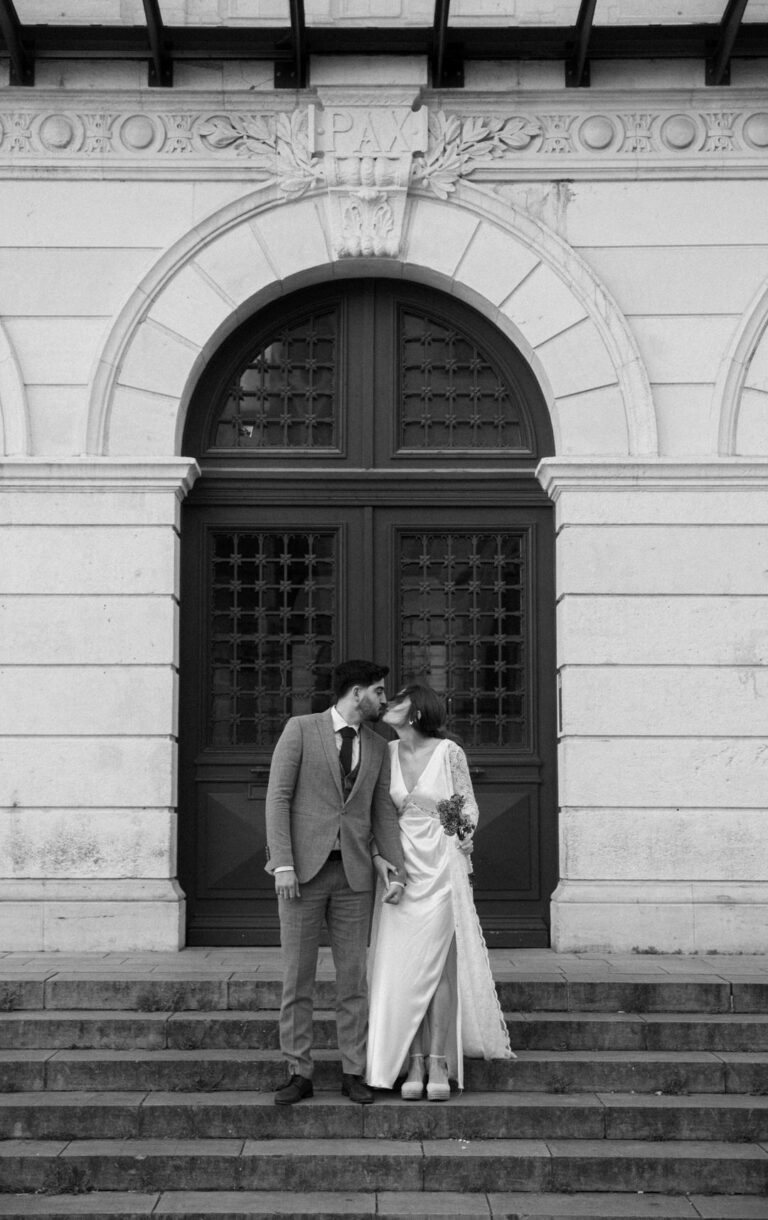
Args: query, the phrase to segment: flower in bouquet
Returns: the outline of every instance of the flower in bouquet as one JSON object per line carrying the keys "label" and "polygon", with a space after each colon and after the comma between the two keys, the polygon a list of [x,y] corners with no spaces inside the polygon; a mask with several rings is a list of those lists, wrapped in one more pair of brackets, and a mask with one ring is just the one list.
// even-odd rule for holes
{"label": "flower in bouquet", "polygon": [[451,797],[439,801],[436,806],[445,834],[450,836],[457,835],[459,840],[463,840],[473,832],[474,827],[472,821],[463,811],[465,796],[454,792]]}

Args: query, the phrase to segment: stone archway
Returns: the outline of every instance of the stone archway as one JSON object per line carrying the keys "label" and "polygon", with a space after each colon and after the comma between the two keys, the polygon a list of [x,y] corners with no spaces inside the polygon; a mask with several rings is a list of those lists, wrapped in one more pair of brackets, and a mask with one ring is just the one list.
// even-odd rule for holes
{"label": "stone archway", "polygon": [[766,424],[768,399],[768,286],[763,285],[741,319],[729,351],[723,361],[713,394],[712,417],[717,428],[717,454],[722,457],[765,456],[768,452],[768,428]]}
{"label": "stone archway", "polygon": [[537,221],[474,188],[462,184],[451,202],[415,194],[408,196],[403,239],[398,257],[336,257],[324,202],[318,194],[277,205],[274,190],[262,190],[221,210],[195,229],[165,255],[136,290],[108,337],[93,380],[88,429],[88,452],[113,456],[169,456],[177,454],[189,398],[208,357],[246,314],[292,289],[343,274],[408,276],[465,298],[509,336],[529,361],[538,378],[550,410],[558,456],[653,456],[658,448],[650,388],[637,347],[617,306],[583,261],[560,238]]}
{"label": "stone archway", "polygon": [[27,407],[23,379],[10,341],[0,322],[0,453],[10,456],[26,456],[29,451],[29,433]]}
{"label": "stone archway", "polygon": [[318,191],[286,203],[271,185],[225,207],[193,229],[160,259],[131,296],[107,337],[92,380],[87,447],[93,458],[135,462],[141,467],[180,455],[187,408],[202,374],[223,342],[247,318],[292,290],[350,276],[402,278],[426,284],[465,300],[512,341],[531,367],[550,415],[556,458],[597,463],[652,457],[657,453],[656,426],[649,384],[638,350],[621,312],[584,262],[551,229],[482,190],[460,182],[449,201],[411,191],[403,202],[402,235],[395,253],[370,258],[359,254],[341,257],[328,200]]}

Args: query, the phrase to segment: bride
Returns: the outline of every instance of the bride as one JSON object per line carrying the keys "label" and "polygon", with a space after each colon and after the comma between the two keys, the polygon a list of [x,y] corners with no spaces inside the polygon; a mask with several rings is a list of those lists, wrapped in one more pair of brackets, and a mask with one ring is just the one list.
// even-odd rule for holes
{"label": "bride", "polygon": [[425,1077],[428,1100],[446,1100],[450,1095],[449,1077],[463,1087],[463,1056],[513,1059],[468,878],[471,840],[445,834],[437,804],[457,793],[464,798],[463,812],[475,827],[479,815],[463,750],[439,732],[445,716],[442,701],[430,687],[413,683],[397,693],[383,718],[396,732],[399,740],[391,743],[391,797],[397,809],[408,880],[407,889],[387,892],[386,901],[376,903],[369,961],[370,1005],[366,1081],[372,1087],[391,1088],[399,1075],[408,1072],[400,1093],[406,1100],[423,1097]]}

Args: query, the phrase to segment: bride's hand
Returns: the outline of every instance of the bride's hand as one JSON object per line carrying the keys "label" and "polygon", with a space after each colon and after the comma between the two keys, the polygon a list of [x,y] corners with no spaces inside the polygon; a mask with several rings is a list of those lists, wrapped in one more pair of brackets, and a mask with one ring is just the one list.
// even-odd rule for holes
{"label": "bride's hand", "polygon": [[459,850],[469,857],[472,854],[474,845],[473,842],[473,835],[469,835],[463,839],[457,839],[457,843]]}
{"label": "bride's hand", "polygon": [[404,889],[403,885],[393,882],[388,887],[382,901],[387,904],[396,905],[400,902]]}

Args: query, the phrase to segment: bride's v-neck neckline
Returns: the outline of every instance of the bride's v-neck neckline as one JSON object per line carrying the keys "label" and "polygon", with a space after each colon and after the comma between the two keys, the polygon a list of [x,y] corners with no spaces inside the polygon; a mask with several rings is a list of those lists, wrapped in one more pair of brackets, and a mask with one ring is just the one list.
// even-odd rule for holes
{"label": "bride's v-neck neckline", "polygon": [[401,763],[399,749],[399,740],[396,744],[396,748],[395,752],[397,760],[398,768],[403,787],[409,797],[416,790],[431,764],[435,756],[438,752],[442,744],[444,739],[440,739],[435,747],[415,782],[409,789],[407,786]]}

